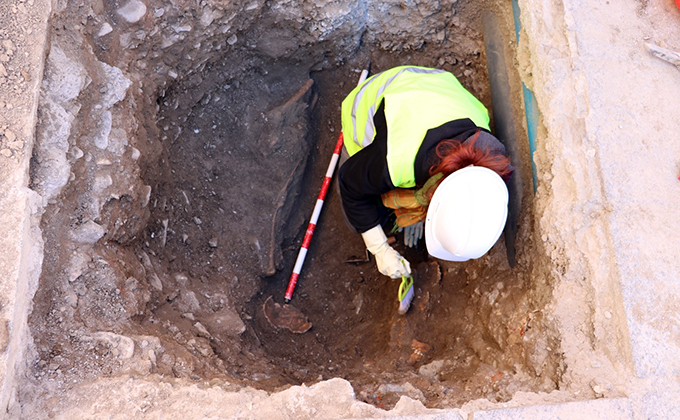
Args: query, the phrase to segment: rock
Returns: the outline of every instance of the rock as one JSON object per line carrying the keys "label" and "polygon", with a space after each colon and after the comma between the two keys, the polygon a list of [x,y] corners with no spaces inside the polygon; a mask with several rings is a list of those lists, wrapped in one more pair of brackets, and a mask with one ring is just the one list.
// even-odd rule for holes
{"label": "rock", "polygon": [[53,44],[49,53],[46,71],[45,82],[47,85],[43,90],[44,94],[52,98],[55,103],[64,103],[77,98],[80,93],[89,83],[87,72],[81,64],[70,59],[61,48]]}
{"label": "rock", "polygon": [[101,37],[106,35],[112,32],[113,30],[112,26],[107,22],[104,22],[101,27],[97,35],[97,36]]}
{"label": "rock", "polygon": [[157,276],[155,272],[152,272],[147,274],[147,280],[152,287],[158,291],[162,291],[163,290],[163,286],[161,281],[159,277]]}
{"label": "rock", "polygon": [[175,281],[181,286],[185,288],[187,287],[190,281],[189,277],[186,275],[182,273],[178,273],[174,275],[174,277]]}
{"label": "rock", "polygon": [[99,118],[98,124],[98,128],[99,132],[95,136],[93,140],[96,147],[103,150],[107,148],[109,144],[109,136],[111,131],[112,125],[112,116],[111,112],[107,110],[102,113]]}
{"label": "rock", "polygon": [[2,45],[6,51],[6,55],[12,56],[16,47],[13,42],[9,39],[6,39],[2,41]]}
{"label": "rock", "polygon": [[8,145],[10,149],[15,150],[20,150],[24,148],[24,142],[22,141],[14,141],[8,144]]}
{"label": "rock", "polygon": [[94,334],[90,337],[85,336],[81,339],[84,341],[99,341],[111,347],[113,354],[122,359],[129,359],[133,356],[135,347],[134,341],[129,337],[108,332],[102,331]]}
{"label": "rock", "polygon": [[10,149],[1,149],[0,151],[0,155],[1,155],[7,158],[11,157],[13,153],[12,152]]}
{"label": "rock", "polygon": [[141,207],[146,207],[149,203],[152,190],[151,186],[147,185],[144,185],[141,189],[140,191]]}
{"label": "rock", "polygon": [[236,336],[241,334],[245,331],[246,327],[238,314],[235,310],[226,307],[213,314],[204,318],[203,320],[209,330],[213,332],[214,335],[218,335],[225,334],[229,336]]}
{"label": "rock", "polygon": [[95,192],[100,193],[105,189],[112,185],[113,184],[113,180],[111,176],[107,174],[103,175],[97,175],[94,180],[93,185],[92,187]]}
{"label": "rock", "polygon": [[198,335],[205,338],[211,338],[211,336],[209,332],[200,322],[196,322],[194,325],[194,326],[198,331]]}
{"label": "rock", "polygon": [[419,369],[419,374],[429,379],[434,380],[438,380],[439,371],[440,372],[444,365],[444,360],[437,360],[422,366]]}
{"label": "rock", "polygon": [[147,352],[147,356],[151,362],[155,365],[157,364],[157,360],[156,355],[153,349],[149,349]]}
{"label": "rock", "polygon": [[132,0],[116,11],[123,18],[129,23],[135,23],[142,19],[147,12],[147,8],[145,4],[138,0]]}
{"label": "rock", "polygon": [[194,292],[189,290],[182,290],[181,293],[180,302],[179,300],[180,308],[185,312],[195,312],[200,310],[201,306]]}
{"label": "rock", "polygon": [[71,232],[71,236],[74,241],[83,244],[93,244],[97,242],[100,238],[104,236],[105,232],[104,228],[100,225],[91,220],[89,220],[76,228]]}
{"label": "rock", "polygon": [[190,32],[193,29],[191,25],[184,24],[186,25],[173,25],[171,26],[176,33],[186,32]]}
{"label": "rock", "polygon": [[133,147],[131,149],[131,158],[134,160],[138,160],[141,154],[141,153],[137,148]]}
{"label": "rock", "polygon": [[125,97],[128,89],[133,82],[124,75],[121,69],[109,65],[103,62],[99,63],[106,79],[106,90],[102,97],[101,103],[103,108],[108,109],[118,102],[122,101]]}

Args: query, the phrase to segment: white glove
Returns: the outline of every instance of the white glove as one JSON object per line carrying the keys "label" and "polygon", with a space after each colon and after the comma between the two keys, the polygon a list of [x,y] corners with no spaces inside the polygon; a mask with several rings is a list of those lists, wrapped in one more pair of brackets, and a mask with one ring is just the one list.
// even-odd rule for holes
{"label": "white glove", "polygon": [[399,279],[403,276],[409,276],[411,271],[409,262],[405,259],[387,243],[387,238],[381,226],[379,225],[361,234],[368,250],[375,256],[377,267],[380,273],[395,279]]}

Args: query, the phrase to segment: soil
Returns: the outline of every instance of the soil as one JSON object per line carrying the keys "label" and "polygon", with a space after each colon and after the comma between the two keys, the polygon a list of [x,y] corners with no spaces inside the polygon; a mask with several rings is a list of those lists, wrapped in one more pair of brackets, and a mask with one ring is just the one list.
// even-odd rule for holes
{"label": "soil", "polygon": [[[118,122],[138,134],[120,156],[125,177],[96,178],[91,164],[105,165],[92,145],[79,145],[92,159],[72,159],[75,179],[45,211],[42,227],[46,245],[46,261],[30,322],[37,350],[30,377],[54,394],[86,381],[126,374],[195,380],[222,380],[269,391],[340,377],[350,380],[359,399],[383,408],[391,408],[403,394],[422,401],[427,407],[451,407],[478,398],[507,401],[518,391],[551,391],[559,387],[563,367],[559,353],[560,341],[541,312],[550,295],[544,280],[530,277],[539,261],[531,259],[531,213],[522,212],[517,242],[517,264],[510,268],[502,239],[485,258],[465,263],[447,263],[429,258],[422,242],[416,249],[405,248],[398,234],[394,247],[411,262],[415,275],[416,298],[406,316],[397,315],[397,282],[379,274],[359,235],[352,234],[343,224],[338,197],[331,186],[291,304],[303,312],[313,327],[300,335],[270,325],[262,310],[266,298],[283,305],[283,294],[338,135],[340,102],[356,83],[360,71],[370,60],[373,73],[406,63],[448,69],[491,109],[478,4],[454,4],[455,18],[447,21],[447,41],[441,45],[422,43],[416,48],[367,38],[350,55],[319,58],[319,53],[302,53],[303,58],[273,57],[241,46],[220,59],[207,61],[149,94],[151,83],[116,105],[132,111],[138,120]],[[108,179],[124,193],[110,194],[94,217],[84,194]],[[62,226],[78,227],[88,239],[88,216],[104,229],[85,254],[78,254],[87,240],[74,243]],[[115,46],[98,44],[100,60],[109,62],[121,51]],[[38,191],[45,176],[39,154],[31,168]],[[96,123],[82,118],[77,129],[96,130]],[[528,161],[517,162],[524,175],[532,173]],[[78,265],[73,263],[73,255],[87,255]],[[511,22],[504,21],[505,31],[511,35]],[[94,98],[87,109],[97,110]]]}

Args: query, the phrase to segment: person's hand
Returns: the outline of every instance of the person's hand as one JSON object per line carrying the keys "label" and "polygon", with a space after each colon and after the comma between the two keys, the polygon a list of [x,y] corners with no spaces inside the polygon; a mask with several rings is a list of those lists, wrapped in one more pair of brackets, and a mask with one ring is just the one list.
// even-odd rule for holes
{"label": "person's hand", "polygon": [[381,274],[388,276],[395,279],[410,275],[411,271],[409,262],[403,257],[387,243],[387,239],[382,227],[378,225],[366,232],[361,233],[368,250],[375,256],[377,267]]}
{"label": "person's hand", "polygon": [[405,245],[411,248],[415,248],[419,240],[423,237],[424,229],[424,221],[419,221],[414,224],[400,229],[400,231],[403,229],[404,233],[404,241]]}
{"label": "person's hand", "polygon": [[376,262],[377,267],[381,274],[388,276],[394,279],[399,279],[405,276],[409,276],[411,271],[409,262],[390,246],[385,244],[384,250],[375,254]]}

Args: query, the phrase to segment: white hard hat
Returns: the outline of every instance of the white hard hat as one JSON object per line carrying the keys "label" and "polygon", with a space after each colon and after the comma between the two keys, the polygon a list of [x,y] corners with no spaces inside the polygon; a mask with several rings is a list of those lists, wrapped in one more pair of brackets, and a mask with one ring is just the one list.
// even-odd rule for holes
{"label": "white hard hat", "polygon": [[463,261],[479,258],[489,251],[499,238],[506,222],[508,207],[508,191],[504,181],[495,171],[484,167],[471,165],[452,173],[443,180],[436,190],[429,205],[425,226],[425,238],[429,254],[437,258],[450,261]]}

